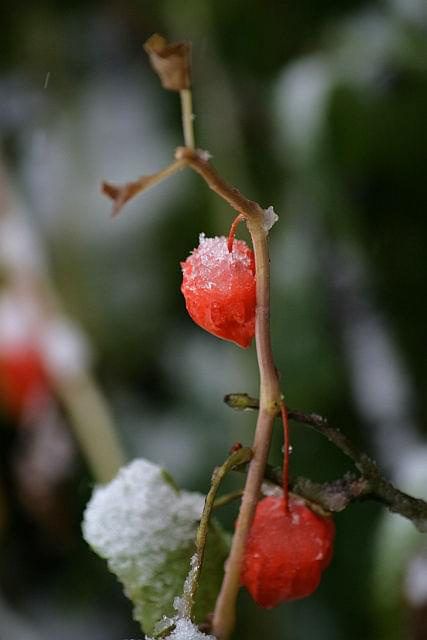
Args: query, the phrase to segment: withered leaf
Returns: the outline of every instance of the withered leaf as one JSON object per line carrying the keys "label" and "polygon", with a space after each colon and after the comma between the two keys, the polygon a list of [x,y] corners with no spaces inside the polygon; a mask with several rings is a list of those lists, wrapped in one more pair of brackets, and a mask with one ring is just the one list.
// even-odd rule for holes
{"label": "withered leaf", "polygon": [[185,160],[179,159],[173,162],[160,171],[150,175],[142,176],[136,180],[120,185],[115,184],[104,181],[101,185],[101,192],[109,197],[113,200],[113,206],[112,215],[114,216],[118,214],[126,202],[133,198],[136,195],[168,177],[185,166]]}
{"label": "withered leaf", "polygon": [[159,34],[155,34],[148,39],[144,45],[144,49],[148,53],[152,67],[160,78],[163,87],[168,90],[177,91],[190,88],[191,83],[190,74],[191,44],[183,41],[168,44],[166,39]]}
{"label": "withered leaf", "polygon": [[114,184],[104,181],[101,185],[101,192],[111,198],[114,202],[113,206],[112,215],[114,216],[118,214],[126,202],[127,202],[135,196],[158,181],[158,174],[153,174],[155,175],[142,176],[135,181],[131,181],[121,185]]}

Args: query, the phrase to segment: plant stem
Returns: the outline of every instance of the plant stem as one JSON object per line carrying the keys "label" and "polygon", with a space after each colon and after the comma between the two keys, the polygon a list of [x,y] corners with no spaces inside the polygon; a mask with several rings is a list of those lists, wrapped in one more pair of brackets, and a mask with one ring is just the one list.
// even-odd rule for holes
{"label": "plant stem", "polygon": [[191,167],[194,171],[201,175],[211,189],[215,192],[233,208],[244,216],[248,220],[258,217],[261,221],[264,216],[264,211],[260,205],[256,202],[246,198],[238,189],[224,181],[215,170],[208,160],[208,154],[203,151],[191,149],[187,147],[177,147],[175,154],[175,160],[185,160],[186,164]]}
{"label": "plant stem", "polygon": [[280,391],[277,374],[273,359],[271,348],[269,324],[269,263],[266,233],[260,225],[248,224],[253,242],[255,257],[257,284],[256,341],[258,362],[260,374],[260,408],[256,427],[253,447],[254,455],[249,467],[238,519],[223,583],[216,604],[213,620],[213,632],[219,640],[227,640],[232,633],[235,623],[235,612],[241,572],[247,538],[254,515],[268,457],[274,420],[280,400]]}
{"label": "plant stem", "polygon": [[281,402],[281,396],[277,372],[273,358],[270,335],[270,281],[267,233],[264,227],[265,212],[259,204],[246,198],[241,192],[227,183],[216,173],[203,152],[180,148],[175,153],[176,159],[185,159],[191,168],[204,178],[210,188],[214,191],[246,219],[252,241],[255,258],[256,280],[256,323],[255,332],[257,355],[260,377],[260,404],[253,445],[253,457],[250,463],[236,527],[221,589],[216,602],[212,626],[213,633],[220,640],[228,640],[235,626],[235,615],[237,597],[240,586],[240,578],[246,542],[257,504],[270,448],[273,424]]}
{"label": "plant stem", "polygon": [[189,574],[185,582],[183,598],[184,601],[183,612],[184,617],[192,618],[196,594],[203,562],[206,543],[209,528],[209,524],[212,511],[215,506],[215,498],[220,485],[222,481],[229,471],[235,467],[247,463],[252,457],[252,450],[248,447],[243,447],[231,454],[224,464],[214,470],[212,477],[210,489],[206,497],[204,507],[196,537],[196,551]]}
{"label": "plant stem", "polygon": [[182,121],[184,140],[185,146],[191,149],[195,149],[194,122],[194,116],[192,108],[192,94],[191,89],[182,89],[180,92]]}
{"label": "plant stem", "polygon": [[282,419],[284,436],[284,454],[283,463],[282,480],[284,503],[286,512],[289,512],[289,443],[289,430],[287,409],[283,401],[281,403],[280,410]]}
{"label": "plant stem", "polygon": [[[375,462],[365,453],[359,450],[353,442],[338,429],[331,426],[326,419],[314,413],[308,414],[299,411],[288,409],[286,413],[288,419],[307,425],[313,428],[325,437],[353,461],[361,476],[357,477],[351,473],[347,473],[341,478],[337,480],[320,484],[303,477],[292,478],[289,482],[290,490],[310,501],[317,504],[326,511],[339,512],[346,508],[350,502],[363,499],[370,499],[379,502],[388,507],[390,511],[397,513],[412,521],[415,527],[422,532],[427,532],[427,501],[410,496],[393,486],[381,473]],[[258,399],[251,397],[244,393],[226,395],[225,402],[231,407],[239,410],[256,409],[260,406]],[[280,486],[284,485],[285,468],[272,468],[267,465],[265,472],[265,478]]]}
{"label": "plant stem", "polygon": [[90,374],[82,372],[77,376],[55,381],[55,389],[59,396],[70,419],[70,425],[96,482],[104,483],[109,482],[126,462],[126,455],[120,442],[107,404]]}
{"label": "plant stem", "polygon": [[214,509],[217,509],[227,505],[235,500],[240,499],[244,492],[240,489],[223,495],[216,499],[213,506]]}

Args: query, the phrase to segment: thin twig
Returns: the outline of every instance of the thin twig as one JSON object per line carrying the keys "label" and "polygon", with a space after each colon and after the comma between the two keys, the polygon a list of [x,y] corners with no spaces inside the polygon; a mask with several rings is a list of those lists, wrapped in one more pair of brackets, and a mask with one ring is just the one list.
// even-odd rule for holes
{"label": "thin twig", "polygon": [[234,220],[230,228],[227,240],[227,244],[228,252],[232,253],[233,246],[234,240],[238,225],[244,220],[244,218],[242,214],[238,214],[238,215]]}
{"label": "thin twig", "polygon": [[310,426],[323,435],[346,455],[353,460],[357,469],[367,477],[379,475],[379,471],[375,462],[369,458],[369,456],[358,449],[347,436],[344,435],[339,429],[332,427],[326,419],[314,413],[308,414],[298,411],[292,410],[288,410],[288,417],[292,420]]}
{"label": "thin twig", "polygon": [[192,105],[192,93],[191,89],[182,89],[180,92],[182,121],[184,140],[185,146],[191,149],[195,149],[194,121],[194,117]]}
{"label": "thin twig", "polygon": [[197,590],[199,582],[203,561],[211,514],[213,509],[216,505],[215,500],[217,492],[222,481],[231,469],[242,465],[250,461],[252,457],[252,450],[247,447],[242,447],[231,454],[227,460],[219,467],[214,470],[212,477],[210,489],[206,497],[204,507],[196,536],[196,553],[192,560],[192,566],[185,582],[183,597],[183,608],[182,613],[184,617],[192,618]]}
{"label": "thin twig", "polygon": [[227,505],[236,500],[241,498],[243,494],[243,490],[240,489],[235,491],[225,494],[216,499],[213,506],[213,509],[217,509]]}
{"label": "thin twig", "polygon": [[208,158],[209,154],[201,150],[193,150],[186,147],[177,147],[174,157],[178,160],[182,159],[195,171],[202,176],[210,188],[214,191],[232,207],[246,218],[250,219],[259,218],[264,216],[264,211],[258,203],[247,198],[236,188],[222,179],[213,167]]}
{"label": "thin twig", "polygon": [[[399,514],[409,519],[421,532],[427,532],[427,502],[421,499],[412,497],[396,488],[386,479],[382,475],[376,463],[367,454],[363,452],[345,435],[338,429],[331,426],[325,418],[313,413],[307,414],[300,411],[288,409],[287,414],[289,419],[313,428],[325,437],[352,460],[361,475],[357,477],[352,474],[347,474],[341,479],[328,483],[319,484],[303,477],[291,479],[289,485],[290,490],[319,505],[324,509],[330,511],[342,511],[351,502],[357,500],[374,500],[386,506],[391,511]],[[241,410],[258,408],[259,404],[258,400],[245,394],[229,394],[224,399],[229,406]],[[283,469],[274,469],[267,466],[265,473],[266,478],[280,486],[283,482]]]}

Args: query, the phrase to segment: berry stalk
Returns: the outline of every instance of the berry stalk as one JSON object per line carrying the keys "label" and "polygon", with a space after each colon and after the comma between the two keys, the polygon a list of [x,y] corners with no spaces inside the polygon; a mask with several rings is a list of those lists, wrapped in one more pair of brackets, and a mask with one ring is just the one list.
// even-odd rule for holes
{"label": "berry stalk", "polygon": [[239,223],[244,220],[244,216],[240,213],[234,220],[230,228],[230,229],[227,241],[227,245],[229,253],[232,253],[233,245],[235,236]]}

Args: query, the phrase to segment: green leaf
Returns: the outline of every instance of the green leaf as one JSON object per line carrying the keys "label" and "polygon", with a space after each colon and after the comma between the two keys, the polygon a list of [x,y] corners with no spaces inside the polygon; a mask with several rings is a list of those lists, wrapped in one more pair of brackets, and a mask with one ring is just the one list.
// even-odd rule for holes
{"label": "green leaf", "polygon": [[[141,625],[145,633],[152,634],[156,623],[164,616],[174,616],[176,612],[173,606],[174,599],[182,594],[184,582],[190,568],[190,560],[195,550],[194,542],[204,500],[201,494],[177,490],[169,475],[163,469],[143,459],[139,459],[121,469],[117,477],[107,485],[96,489],[85,511],[83,526],[83,534],[86,540],[97,553],[108,561],[108,566],[124,586],[125,593],[134,604],[134,617]],[[229,538],[217,523],[212,522],[209,531],[204,565],[202,570],[195,608],[196,622],[201,622],[213,608],[222,580],[224,563],[229,550]]]}

